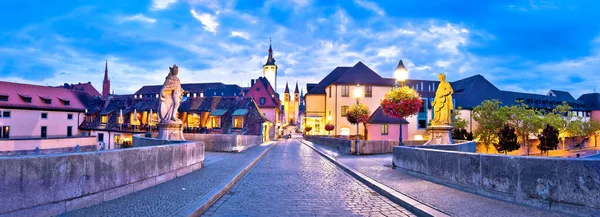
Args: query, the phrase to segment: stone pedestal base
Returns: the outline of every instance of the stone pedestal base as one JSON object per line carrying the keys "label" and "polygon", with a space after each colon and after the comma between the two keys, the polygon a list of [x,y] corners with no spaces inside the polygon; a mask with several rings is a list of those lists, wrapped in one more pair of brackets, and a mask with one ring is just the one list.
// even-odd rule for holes
{"label": "stone pedestal base", "polygon": [[452,137],[452,134],[453,126],[449,125],[443,125],[441,126],[431,126],[427,127],[428,132],[430,135],[430,139],[423,145],[439,145],[454,144]]}
{"label": "stone pedestal base", "polygon": [[157,124],[158,128],[158,135],[157,139],[166,140],[185,140],[183,136],[183,128],[181,123],[172,122],[170,123],[161,123]]}

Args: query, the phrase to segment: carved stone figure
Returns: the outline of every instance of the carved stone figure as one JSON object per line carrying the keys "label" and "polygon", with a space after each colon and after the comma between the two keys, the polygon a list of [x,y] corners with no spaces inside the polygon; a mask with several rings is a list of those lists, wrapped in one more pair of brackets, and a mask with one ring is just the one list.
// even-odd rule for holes
{"label": "carved stone figure", "polygon": [[178,72],[178,68],[175,64],[173,67],[169,67],[170,71],[169,75],[167,76],[160,93],[160,103],[158,112],[159,118],[161,123],[167,123],[171,122],[180,123],[182,122],[177,117],[178,113],[178,109],[180,105],[180,102],[183,96],[184,90],[182,89],[180,80],[177,76]]}
{"label": "carved stone figure", "polygon": [[440,83],[436,92],[435,99],[431,102],[434,110],[434,116],[432,122],[432,126],[447,125],[451,125],[451,112],[454,106],[452,98],[453,90],[449,82],[445,81],[446,77],[444,74],[439,74]]}

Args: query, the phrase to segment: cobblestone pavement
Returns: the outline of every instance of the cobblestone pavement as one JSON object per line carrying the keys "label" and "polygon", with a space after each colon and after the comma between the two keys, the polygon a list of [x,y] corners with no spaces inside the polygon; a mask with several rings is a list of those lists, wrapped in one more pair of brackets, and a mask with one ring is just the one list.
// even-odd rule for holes
{"label": "cobblestone pavement", "polygon": [[424,180],[398,171],[391,168],[392,160],[392,154],[358,156],[350,155],[340,155],[325,147],[314,143],[314,146],[334,157],[340,162],[361,173],[399,192],[409,196],[416,200],[433,206],[453,216],[472,216],[476,217],[495,216],[543,216],[547,217],[554,216],[566,216],[563,214],[494,199],[462,191],[449,187]]}
{"label": "cobblestone pavement", "polygon": [[351,177],[313,150],[296,140],[290,139],[278,144],[260,161],[225,195],[203,214],[207,216],[357,216],[414,216],[405,209],[381,196]]}
{"label": "cobblestone pavement", "polygon": [[185,175],[155,186],[122,197],[89,207],[68,212],[60,216],[83,216],[87,217],[96,216],[172,216],[177,210],[186,205],[197,200],[230,177],[239,169],[245,167],[258,157],[264,150],[271,146],[263,144],[249,149],[240,153],[222,153],[206,152],[205,157],[205,167]]}

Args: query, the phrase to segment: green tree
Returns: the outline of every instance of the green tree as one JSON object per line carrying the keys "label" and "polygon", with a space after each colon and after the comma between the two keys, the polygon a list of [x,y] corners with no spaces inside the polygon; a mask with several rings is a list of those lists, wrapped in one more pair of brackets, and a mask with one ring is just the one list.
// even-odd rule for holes
{"label": "green tree", "polygon": [[573,108],[569,106],[567,102],[563,102],[561,105],[557,105],[552,111],[543,116],[543,120],[544,124],[549,124],[558,131],[558,136],[562,143],[562,149],[565,150],[565,140],[569,135],[570,131],[572,132],[577,131],[571,123],[575,118],[574,114],[569,111]]}
{"label": "green tree", "polygon": [[547,124],[540,135],[538,135],[539,141],[540,139],[540,143],[538,146],[542,153],[548,153],[549,150],[553,150],[557,149],[559,141],[558,137],[559,133],[557,129],[555,129],[552,125],[548,124]]}
{"label": "green tree", "polygon": [[493,100],[486,100],[479,105],[474,108],[473,113],[473,118],[478,124],[478,126],[474,133],[479,142],[486,148],[486,152],[489,152],[489,146],[494,143],[498,140],[497,134],[504,125],[508,118],[507,111],[507,107],[500,107],[501,103],[495,99]]}
{"label": "green tree", "polygon": [[455,110],[452,110],[451,117],[451,125],[456,129],[465,129],[467,126],[467,120],[462,118],[460,115],[460,110],[462,110],[462,107],[458,106]]}
{"label": "green tree", "polygon": [[517,105],[511,106],[509,109],[509,114],[508,116],[509,122],[515,129],[518,137],[522,145],[527,148],[527,155],[529,155],[531,149],[533,144],[529,140],[530,135],[535,135],[543,128],[542,113],[534,109],[523,103],[522,99],[521,101],[517,101]]}
{"label": "green tree", "polygon": [[572,124],[571,128],[577,128],[576,124],[580,124],[578,128],[579,129],[575,129],[571,132],[577,132],[573,134],[570,134],[576,136],[578,145],[580,142],[580,148],[584,147],[583,146],[583,142],[587,139],[591,138],[591,136],[595,136],[596,134],[600,129],[600,123],[599,123],[595,120],[591,119],[587,121],[585,121],[582,117],[578,117],[578,119],[576,120],[571,122]]}
{"label": "green tree", "polygon": [[515,128],[512,127],[508,124],[506,124],[503,129],[501,129],[497,135],[498,135],[498,143],[493,144],[499,153],[503,152],[506,154],[509,152],[517,150],[521,147],[520,146],[518,142],[518,138],[515,132]]}

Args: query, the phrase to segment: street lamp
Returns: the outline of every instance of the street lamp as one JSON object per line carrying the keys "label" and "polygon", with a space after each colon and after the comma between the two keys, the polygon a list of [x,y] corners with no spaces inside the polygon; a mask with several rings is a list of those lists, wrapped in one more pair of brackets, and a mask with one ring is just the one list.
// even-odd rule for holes
{"label": "street lamp", "polygon": [[[404,83],[405,81],[408,77],[408,71],[405,67],[402,61],[401,59],[394,71],[394,76],[398,83],[399,88],[400,87],[404,86]],[[402,128],[402,119],[400,119],[399,122],[399,146],[404,146],[403,142],[402,141],[402,133],[403,135]]]}
{"label": "street lamp", "polygon": [[[359,100],[361,96],[362,98],[363,92],[359,84],[358,83],[356,87],[354,90],[353,95],[356,100],[356,104],[358,108],[359,105]],[[359,150],[359,124],[360,123],[356,122],[356,154],[359,155],[360,155]]]}

